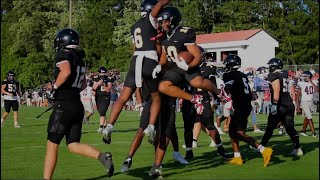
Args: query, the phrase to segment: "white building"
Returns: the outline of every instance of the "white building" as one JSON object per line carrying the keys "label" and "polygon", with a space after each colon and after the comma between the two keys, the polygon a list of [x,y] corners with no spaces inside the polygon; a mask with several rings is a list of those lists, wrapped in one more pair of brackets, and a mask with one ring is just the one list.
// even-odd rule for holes
{"label": "white building", "polygon": [[252,67],[256,69],[261,66],[267,66],[267,63],[270,59],[275,57],[275,48],[279,47],[279,43],[272,37],[262,29],[254,29],[252,30],[248,30],[229,32],[206,34],[197,35],[196,40],[197,44],[204,48],[208,52],[209,52],[213,59],[218,64],[222,63],[225,57],[229,54],[237,54],[242,60],[242,70],[245,70],[247,68],[252,68]]}

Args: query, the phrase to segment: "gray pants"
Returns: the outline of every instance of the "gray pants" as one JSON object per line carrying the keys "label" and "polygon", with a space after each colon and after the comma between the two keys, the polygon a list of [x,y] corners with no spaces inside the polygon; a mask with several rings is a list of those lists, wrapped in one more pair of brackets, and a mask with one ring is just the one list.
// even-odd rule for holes
{"label": "gray pants", "polygon": [[264,101],[263,104],[263,114],[269,114],[269,109],[270,101]]}

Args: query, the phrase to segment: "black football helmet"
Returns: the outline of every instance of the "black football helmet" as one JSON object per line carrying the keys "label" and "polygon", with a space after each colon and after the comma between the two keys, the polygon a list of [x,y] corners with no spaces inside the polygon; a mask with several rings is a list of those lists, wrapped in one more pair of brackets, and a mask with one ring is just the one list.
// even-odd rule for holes
{"label": "black football helmet", "polygon": [[99,67],[98,73],[107,73],[107,68],[103,67],[105,66],[100,66],[102,67]]}
{"label": "black football helmet", "polygon": [[158,19],[160,26],[164,20],[169,20],[170,22],[170,26],[168,31],[170,31],[174,29],[174,28],[178,26],[182,18],[181,19],[181,14],[179,10],[177,8],[173,7],[165,7],[159,12]]}
{"label": "black football helmet", "polygon": [[271,58],[267,64],[269,65],[269,70],[270,72],[274,72],[276,70],[282,70],[283,68],[283,63],[281,59],[276,58],[272,58],[272,60]]}
{"label": "black football helmet", "polygon": [[15,77],[15,73],[14,72],[10,70],[10,72],[9,70],[6,76],[8,81],[9,80],[10,81],[14,79]]}
{"label": "black football helmet", "polygon": [[227,56],[224,60],[223,64],[225,65],[226,71],[227,72],[234,70],[236,70],[240,68],[241,66],[241,58],[238,56],[234,54],[231,54]]}
{"label": "black football helmet", "polygon": [[56,51],[64,48],[69,45],[79,45],[80,35],[79,37],[79,33],[72,29],[66,28],[67,29],[63,29],[58,32],[54,40],[54,46],[53,46]]}
{"label": "black football helmet", "polygon": [[257,76],[262,79],[266,79],[268,74],[269,74],[269,71],[267,67],[262,66],[260,67],[256,70],[256,72]]}
{"label": "black football helmet", "polygon": [[150,12],[154,6],[158,3],[158,0],[143,0],[143,2],[141,4],[140,9],[141,7],[141,12]]}
{"label": "black football helmet", "polygon": [[301,79],[307,82],[308,80],[309,77],[311,79],[313,76],[311,72],[309,71],[304,71],[301,76]]}

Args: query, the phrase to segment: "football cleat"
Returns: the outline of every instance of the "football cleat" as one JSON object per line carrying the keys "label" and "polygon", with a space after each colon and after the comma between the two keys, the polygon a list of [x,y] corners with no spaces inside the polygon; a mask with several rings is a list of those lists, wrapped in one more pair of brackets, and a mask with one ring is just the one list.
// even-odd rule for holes
{"label": "football cleat", "polygon": [[234,157],[227,161],[225,162],[228,164],[242,165],[243,163],[242,157],[241,156],[239,157]]}
{"label": "football cleat", "polygon": [[203,111],[204,107],[202,104],[203,96],[201,95],[196,94],[194,95],[193,95],[191,100],[189,101],[193,103],[195,108],[198,115],[201,115]]}
{"label": "football cleat", "polygon": [[110,144],[111,143],[111,139],[112,129],[107,127],[103,130],[103,135],[104,133],[103,138],[103,142],[107,144]]}
{"label": "football cleat", "polygon": [[216,147],[216,143],[215,142],[211,140],[211,144],[210,142],[209,147]]}
{"label": "football cleat", "polygon": [[20,128],[22,127],[18,124],[16,124],[15,123],[14,128]]}
{"label": "football cleat", "polygon": [[162,174],[161,176],[162,173],[160,169],[161,168],[155,168],[155,166],[153,166],[149,172],[149,176],[151,176],[153,178],[157,179],[158,178],[162,178]]}
{"label": "football cleat", "polygon": [[110,177],[113,175],[114,171],[114,167],[112,159],[112,156],[110,152],[105,152],[107,153],[100,153],[98,158],[101,163],[102,161],[102,163],[104,166],[106,170],[106,174],[109,178]]}
{"label": "football cleat", "polygon": [[185,164],[183,165],[189,164],[189,162],[183,158],[179,152],[174,152],[173,155],[173,159],[177,161],[181,164]]}
{"label": "football cleat", "polygon": [[188,150],[190,151],[186,151],[186,157],[185,155],[184,159],[189,160],[195,157],[194,156],[194,155],[192,150]]}
{"label": "football cleat", "polygon": [[256,129],[252,132],[257,133],[263,133],[265,132],[259,129]]}
{"label": "football cleat", "polygon": [[219,146],[218,149],[218,155],[225,159],[226,160],[230,159],[231,157],[232,159],[232,155],[225,152],[225,150],[223,146]]}
{"label": "football cleat", "polygon": [[97,131],[97,133],[102,133],[103,129],[104,128],[99,127]]}
{"label": "football cleat", "polygon": [[301,148],[302,147],[295,149],[292,150],[290,154],[293,155],[298,156],[302,156],[304,154]]}
{"label": "football cleat", "polygon": [[309,136],[305,133],[307,132],[300,132],[299,135],[302,136]]}
{"label": "football cleat", "polygon": [[264,152],[263,150],[262,154],[264,161],[264,167],[268,167],[266,166],[268,165],[271,158],[271,157],[273,150],[269,147],[265,147]]}
{"label": "football cleat", "polygon": [[279,130],[278,134],[279,132],[279,135],[284,135],[285,134],[284,127],[285,126],[280,126]]}
{"label": "football cleat", "polygon": [[124,162],[121,168],[121,172],[123,173],[128,172],[129,168],[130,168],[132,163],[132,159],[131,158],[127,158]]}
{"label": "football cleat", "polygon": [[312,136],[314,137],[318,137],[318,135],[315,131]]}

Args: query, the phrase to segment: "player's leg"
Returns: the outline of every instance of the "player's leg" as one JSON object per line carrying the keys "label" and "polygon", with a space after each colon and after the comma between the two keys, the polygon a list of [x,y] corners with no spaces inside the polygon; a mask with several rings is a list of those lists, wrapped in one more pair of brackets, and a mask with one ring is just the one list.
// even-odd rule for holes
{"label": "player's leg", "polygon": [[185,159],[191,159],[194,157],[192,149],[193,145],[193,131],[195,115],[195,111],[191,102],[187,101],[183,101],[182,104],[181,110],[184,123],[184,137],[186,149],[186,152]]}
{"label": "player's leg", "polygon": [[311,110],[313,106],[313,102],[311,101],[304,101],[306,102],[302,102],[302,107],[305,113],[305,116],[310,127],[310,129],[314,137],[317,137],[317,135],[315,131],[314,124],[312,120],[312,112]]}
{"label": "player's leg", "polygon": [[8,100],[4,100],[4,107],[5,111],[2,115],[1,122],[2,127],[5,119],[6,119],[10,112],[12,105],[12,101]]}
{"label": "player's leg", "polygon": [[173,154],[173,159],[177,161],[181,164],[185,164],[184,165],[188,164],[188,161],[183,158],[179,151],[179,142],[178,135],[176,130],[176,126],[175,128],[174,126],[172,134],[170,138],[172,144],[173,150],[174,151]]}
{"label": "player's leg", "polygon": [[192,87],[204,89],[212,92],[217,95],[221,94],[220,93],[220,91],[210,80],[206,79],[205,79],[201,76],[199,75],[195,77],[191,80],[188,82],[190,83]]}
{"label": "player's leg", "polygon": [[192,144],[192,148],[196,148],[198,147],[198,143],[197,141],[201,131],[202,122],[201,124],[200,118],[195,118],[195,123],[194,123],[192,132],[193,136],[192,141],[193,139]]}
{"label": "player's leg", "polygon": [[149,100],[145,105],[142,112],[140,119],[140,124],[132,143],[130,147],[129,151],[125,160],[121,168],[121,172],[123,173],[128,171],[131,166],[132,162],[132,159],[135,153],[140,146],[142,141],[144,137],[143,131],[147,128],[149,122],[151,103],[152,103],[152,99],[149,99]]}

